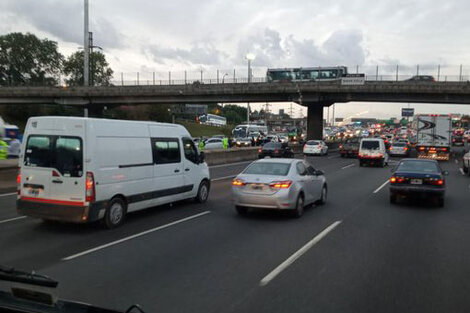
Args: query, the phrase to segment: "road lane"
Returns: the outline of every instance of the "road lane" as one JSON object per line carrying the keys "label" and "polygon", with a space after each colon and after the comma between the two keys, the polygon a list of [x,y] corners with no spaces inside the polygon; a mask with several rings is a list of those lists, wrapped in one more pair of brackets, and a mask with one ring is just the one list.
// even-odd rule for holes
{"label": "road lane", "polygon": [[[104,230],[98,225],[48,225],[29,219],[16,223],[1,225],[0,235],[7,237],[5,241],[0,240],[0,249],[6,248],[13,256],[4,259],[18,267],[39,268],[60,281],[62,296],[109,306],[120,309],[134,302],[141,303],[147,311],[181,312],[273,312],[302,311],[311,312],[311,308],[322,308],[321,312],[339,311],[354,302],[354,295],[366,304],[365,292],[359,291],[355,293],[347,288],[372,289],[375,283],[384,292],[401,284],[398,280],[388,285],[375,282],[380,278],[380,267],[387,265],[385,256],[393,256],[401,247],[394,239],[407,240],[399,234],[393,238],[394,232],[406,231],[408,227],[415,226],[393,211],[403,212],[402,207],[389,208],[387,187],[374,195],[373,191],[390,176],[389,168],[351,167],[344,171],[340,168],[357,160],[351,159],[310,158],[316,168],[326,170],[329,187],[329,199],[326,205],[307,209],[302,219],[293,219],[283,214],[269,212],[255,213],[244,219],[237,216],[230,201],[230,179],[213,182],[210,199],[204,206],[184,202],[170,207],[162,207],[132,214],[123,227],[110,231]],[[210,215],[180,227],[171,227],[162,232],[155,233],[67,262],[60,262],[60,258],[91,247],[137,233],[146,229],[174,221],[210,209]],[[263,277],[316,235],[337,220],[344,220],[342,226],[330,234],[283,272],[262,291],[258,284]],[[465,202],[468,182],[467,178],[459,174],[456,164],[444,167],[450,170],[448,202],[445,209]],[[456,217],[441,215],[442,219],[449,219],[456,236],[467,222],[462,207]],[[460,244],[448,246],[446,252],[455,255],[462,248]],[[377,291],[377,304],[391,305]],[[356,270],[347,276],[341,266]],[[412,245],[406,245],[401,253],[407,254]],[[325,285],[330,294],[329,299],[321,289]],[[327,299],[339,302],[328,307]],[[367,278],[361,279],[359,270],[363,270]],[[383,234],[391,225],[397,229]],[[96,290],[110,290],[111,285],[113,292],[102,293]],[[425,217],[428,210],[420,209],[421,215]],[[403,211],[416,211],[412,205]],[[346,298],[342,303],[339,299],[343,292]],[[386,278],[393,280],[393,275],[387,273]],[[462,268],[462,264],[456,261],[457,268]],[[338,278],[334,273],[345,275]],[[369,266],[374,273],[368,273]],[[439,229],[445,234],[447,229]],[[375,251],[381,253],[376,258]],[[301,285],[296,284],[300,277]]]}
{"label": "road lane", "polygon": [[460,205],[469,199],[464,188],[469,181],[458,175],[458,169],[453,162],[442,165],[449,171],[447,201],[444,208],[431,207],[422,202],[410,202],[399,205],[391,205],[388,201],[388,192],[386,188],[370,197],[352,214],[344,219],[338,230],[334,231],[266,287],[258,289],[229,311],[231,312],[327,312],[470,312],[470,303],[468,296],[470,281],[465,277],[470,277],[470,254],[468,248],[470,244],[470,233],[468,208]]}

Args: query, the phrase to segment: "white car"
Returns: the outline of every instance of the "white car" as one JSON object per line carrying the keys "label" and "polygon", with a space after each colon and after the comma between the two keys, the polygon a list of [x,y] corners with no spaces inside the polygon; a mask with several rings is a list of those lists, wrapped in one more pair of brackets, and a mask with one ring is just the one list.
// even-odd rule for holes
{"label": "white car", "polygon": [[326,155],[328,152],[328,147],[324,141],[320,140],[308,140],[305,144],[303,148],[303,154],[308,156],[309,155]]}
{"label": "white car", "polygon": [[223,142],[221,138],[209,138],[209,139],[205,141],[204,149],[207,150],[219,149],[223,149]]}
{"label": "white car", "polygon": [[245,215],[249,209],[264,209],[287,210],[292,212],[296,217],[300,217],[303,213],[304,207],[312,203],[325,204],[327,197],[327,183],[323,172],[315,169],[307,162],[303,160],[282,158],[280,159],[262,159],[252,163],[240,174],[232,181],[232,192],[234,205],[237,211],[240,215]]}
{"label": "white car", "polygon": [[208,197],[210,185],[209,171],[203,154],[199,153],[189,133],[183,126],[175,124],[72,117],[30,117],[26,126],[19,163],[17,210],[18,214],[44,219],[80,223],[102,220],[108,228],[114,228],[122,224],[127,213],[195,197],[198,202],[205,202]]}
{"label": "white car", "polygon": [[287,136],[279,136],[280,142],[283,143],[288,143],[288,141],[289,141]]}

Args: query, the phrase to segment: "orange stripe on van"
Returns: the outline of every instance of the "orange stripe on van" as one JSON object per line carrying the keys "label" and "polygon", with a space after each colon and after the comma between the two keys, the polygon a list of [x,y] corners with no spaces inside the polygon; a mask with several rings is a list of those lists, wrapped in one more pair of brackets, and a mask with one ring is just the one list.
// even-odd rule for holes
{"label": "orange stripe on van", "polygon": [[85,204],[84,202],[76,201],[56,200],[52,199],[48,199],[29,197],[21,197],[21,200],[28,201],[45,203],[62,205],[77,206],[85,206]]}

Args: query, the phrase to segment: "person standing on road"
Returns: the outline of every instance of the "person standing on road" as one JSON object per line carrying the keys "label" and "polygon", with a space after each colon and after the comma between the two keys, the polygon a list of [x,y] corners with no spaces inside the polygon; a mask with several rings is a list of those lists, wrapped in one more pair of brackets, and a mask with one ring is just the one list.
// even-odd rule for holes
{"label": "person standing on road", "polygon": [[203,138],[201,137],[198,143],[199,152],[200,150],[201,152],[205,150],[204,149],[205,144]]}
{"label": "person standing on road", "polygon": [[4,160],[7,159],[8,155],[9,146],[4,140],[0,139],[0,160]]}
{"label": "person standing on road", "polygon": [[20,142],[17,138],[11,137],[10,145],[8,151],[8,158],[10,159],[14,159],[19,157],[21,147],[21,143]]}
{"label": "person standing on road", "polygon": [[228,149],[228,138],[226,137],[225,136],[222,140],[223,144],[223,148],[224,150]]}

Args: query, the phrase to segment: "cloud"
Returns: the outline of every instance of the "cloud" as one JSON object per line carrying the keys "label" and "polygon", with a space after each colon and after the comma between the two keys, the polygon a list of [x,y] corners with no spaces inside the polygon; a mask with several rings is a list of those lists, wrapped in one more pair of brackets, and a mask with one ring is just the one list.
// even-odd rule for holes
{"label": "cloud", "polygon": [[330,35],[324,43],[319,45],[312,39],[297,40],[292,33],[283,40],[279,32],[268,27],[241,41],[238,46],[238,52],[234,61],[239,64],[248,51],[256,55],[256,65],[261,66],[311,66],[334,65],[346,64],[344,65],[362,64],[365,62],[366,52],[363,46],[363,33],[357,30],[343,31],[337,31]]}
{"label": "cloud", "polygon": [[[83,1],[57,0],[2,0],[0,7],[1,10],[13,15],[18,19],[28,23],[39,30],[50,34],[63,41],[72,42],[83,45]],[[122,36],[114,26],[107,20],[103,18],[94,18],[90,15],[90,31],[92,31],[95,39],[95,44],[108,48],[115,48],[123,46]]]}
{"label": "cloud", "polygon": [[146,54],[154,61],[160,64],[163,64],[169,61],[176,61],[180,63],[189,64],[212,65],[216,65],[221,64],[228,55],[226,53],[219,50],[213,44],[200,42],[202,43],[193,43],[189,49],[173,48],[166,47],[159,45],[155,45],[145,48]]}

